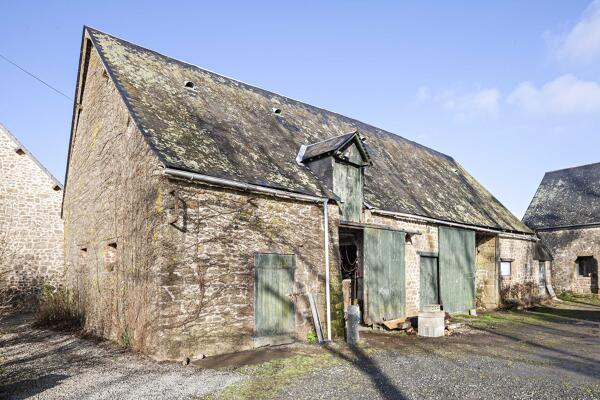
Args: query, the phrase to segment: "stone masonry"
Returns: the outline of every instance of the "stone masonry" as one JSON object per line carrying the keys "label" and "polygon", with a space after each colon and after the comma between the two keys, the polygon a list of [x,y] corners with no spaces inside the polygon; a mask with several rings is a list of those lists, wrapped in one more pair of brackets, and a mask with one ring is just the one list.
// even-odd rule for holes
{"label": "stone masonry", "polygon": [[[245,350],[254,347],[254,257],[256,253],[295,254],[294,289],[290,295],[295,306],[295,335],[297,340],[305,340],[313,325],[307,298],[309,292],[316,296],[321,319],[325,325],[325,275],[323,204],[231,189],[166,176],[158,157],[132,118],[137,110],[128,108],[119,92],[120,82],[114,83],[89,40],[85,39],[79,80],[78,107],[75,113],[63,209],[67,281],[85,318],[85,329],[90,333],[116,341],[159,359],[177,359]],[[416,316],[419,310],[420,252],[434,253],[438,251],[438,224],[376,215],[366,209],[363,222],[389,226],[421,233],[406,235],[406,316]],[[329,217],[332,324],[333,335],[341,335],[343,326],[338,229],[340,225],[339,206],[332,204],[328,207]],[[500,242],[502,252],[520,262],[529,256],[533,241],[502,238]],[[516,271],[515,280],[530,275]],[[491,270],[483,258],[478,265]]]}
{"label": "stone masonry", "polygon": [[[323,209],[320,205],[208,187],[174,180],[163,186],[163,202],[169,224],[165,224],[161,233],[162,259],[160,278],[160,357],[173,358],[184,356],[210,355],[253,347],[254,317],[254,254],[259,253],[295,254],[296,259],[295,281],[292,298],[296,311],[296,339],[303,341],[312,327],[312,320],[307,294],[313,293],[321,305],[320,314],[325,321],[324,299]],[[332,207],[333,216],[337,211],[337,207]],[[332,275],[336,274],[332,260]],[[334,219],[330,227],[333,234]]]}
{"label": "stone masonry", "polygon": [[150,353],[156,351],[158,323],[158,243],[161,219],[160,184],[162,175],[158,162],[134,124],[115,86],[109,79],[96,52],[92,51],[85,53],[89,60],[89,67],[80,73],[87,78],[83,93],[78,93],[79,111],[76,115],[70,153],[63,208],[65,232],[65,265],[69,288],[75,293],[78,305],[85,318],[85,330],[94,335],[111,339],[130,347]]}
{"label": "stone masonry", "polygon": [[[539,294],[539,261],[534,259],[535,251],[534,252],[535,241],[530,239],[523,239],[500,237],[500,260],[511,261],[511,275],[508,277],[500,277],[501,283],[501,294],[504,299],[514,299],[519,298],[520,300],[527,299],[534,300]],[[548,266],[549,262],[546,262],[546,280],[547,284],[552,284],[550,269]]]}
{"label": "stone masonry", "polygon": [[63,230],[60,212],[62,197],[62,185],[44,168],[39,163],[7,129],[0,125],[0,278],[3,278],[0,284],[13,290],[19,295],[29,296],[36,293],[43,284],[59,285],[63,274]]}
{"label": "stone masonry", "polygon": [[[161,173],[158,162],[132,121],[114,85],[110,82],[96,53],[92,49],[83,93],[69,160],[69,173],[64,205],[66,260],[70,286],[75,292],[85,316],[87,332],[118,341],[162,360],[216,354],[252,348],[254,291],[253,258],[256,252],[296,254],[295,286],[293,298],[296,308],[296,338],[303,341],[312,325],[306,294],[310,291],[315,294],[325,322],[324,295],[323,210],[321,205],[250,194],[169,179]],[[335,254],[337,206],[331,205],[331,254]],[[336,280],[335,257],[331,256],[332,280]],[[340,318],[334,305],[334,323],[341,326]]]}
{"label": "stone masonry", "polygon": [[578,276],[576,261],[578,257],[587,256],[591,256],[600,261],[600,227],[589,227],[587,228],[551,230],[545,231],[538,231],[539,236],[547,247],[551,250],[554,260],[552,263],[552,276],[555,287],[554,288],[557,292],[570,291],[585,293],[597,292],[597,278],[594,286],[591,277]]}

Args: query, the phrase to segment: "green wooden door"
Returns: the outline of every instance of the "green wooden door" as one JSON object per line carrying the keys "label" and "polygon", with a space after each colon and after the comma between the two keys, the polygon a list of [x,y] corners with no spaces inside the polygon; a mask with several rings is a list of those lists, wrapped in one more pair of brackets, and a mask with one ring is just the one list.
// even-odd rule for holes
{"label": "green wooden door", "polygon": [[386,320],[391,320],[405,316],[405,232],[372,228],[364,228],[364,284],[366,307],[364,320],[368,323],[379,323]]}
{"label": "green wooden door", "polygon": [[420,256],[420,305],[421,309],[424,305],[435,304],[439,304],[439,291],[438,268],[438,258],[430,256]]}
{"label": "green wooden door", "polygon": [[293,288],[295,265],[295,256],[278,254],[255,254],[255,336],[262,337],[293,335],[295,328],[295,311],[291,296]]}
{"label": "green wooden door", "polygon": [[539,261],[539,292],[540,296],[546,296],[547,294],[546,284],[545,263],[544,261]]}
{"label": "green wooden door", "polygon": [[354,165],[336,161],[334,164],[333,177],[334,192],[344,202],[340,203],[341,218],[343,221],[360,222],[361,218],[363,203],[363,174],[362,169]]}
{"label": "green wooden door", "polygon": [[440,292],[441,303],[445,311],[450,313],[465,312],[475,307],[475,232],[470,230],[440,226],[439,229],[439,260]]}

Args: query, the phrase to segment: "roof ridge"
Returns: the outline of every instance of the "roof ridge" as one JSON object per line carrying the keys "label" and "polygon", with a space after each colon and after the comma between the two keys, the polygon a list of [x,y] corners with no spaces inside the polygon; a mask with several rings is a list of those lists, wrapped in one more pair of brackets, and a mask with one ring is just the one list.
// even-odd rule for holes
{"label": "roof ridge", "polygon": [[352,135],[357,133],[357,130],[355,130],[355,131],[342,134],[331,137],[317,142],[312,143],[305,145],[308,147],[316,145],[342,137],[348,135]]}
{"label": "roof ridge", "polygon": [[595,162],[593,163],[585,164],[577,166],[570,167],[553,170],[547,171],[546,170],[545,174],[549,174],[559,172],[584,168],[595,166],[600,166],[600,162]]}

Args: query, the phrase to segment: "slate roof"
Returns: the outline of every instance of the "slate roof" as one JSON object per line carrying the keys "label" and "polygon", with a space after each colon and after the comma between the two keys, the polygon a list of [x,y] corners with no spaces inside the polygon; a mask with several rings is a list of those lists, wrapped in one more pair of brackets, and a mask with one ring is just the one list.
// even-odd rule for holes
{"label": "slate roof", "polygon": [[[273,93],[246,84],[168,57],[90,28],[85,27],[140,130],[165,166],[222,178],[301,193],[322,196],[326,191],[316,177],[295,160],[301,146],[318,142],[358,130],[366,139],[365,147],[373,163],[365,172],[365,202],[376,208],[508,231],[531,232],[522,223],[457,163],[451,157],[391,133],[356,120]],[[184,87],[186,82],[193,82],[194,89]]]}
{"label": "slate roof", "polygon": [[523,222],[533,229],[600,224],[600,163],[596,163],[577,167],[548,172],[544,176],[523,218]]}

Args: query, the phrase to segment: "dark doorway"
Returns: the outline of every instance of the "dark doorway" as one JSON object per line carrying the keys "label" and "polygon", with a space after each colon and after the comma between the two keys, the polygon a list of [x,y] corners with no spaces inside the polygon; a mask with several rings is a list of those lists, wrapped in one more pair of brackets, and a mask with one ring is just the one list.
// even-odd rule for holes
{"label": "dark doorway", "polygon": [[341,228],[339,231],[339,239],[340,263],[342,278],[344,280],[350,280],[351,292],[350,304],[357,305],[363,310],[363,253],[362,249],[363,243],[363,229]]}
{"label": "dark doorway", "polygon": [[582,256],[577,258],[576,262],[577,266],[577,270],[576,272],[579,277],[590,278],[590,289],[591,293],[598,293],[598,261],[592,256]]}

